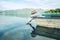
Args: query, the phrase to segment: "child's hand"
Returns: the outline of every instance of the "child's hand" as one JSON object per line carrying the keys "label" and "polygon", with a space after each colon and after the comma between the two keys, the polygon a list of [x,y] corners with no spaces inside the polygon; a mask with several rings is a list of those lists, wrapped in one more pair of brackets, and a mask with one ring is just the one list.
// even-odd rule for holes
{"label": "child's hand", "polygon": [[30,25],[29,21],[28,23],[25,24]]}
{"label": "child's hand", "polygon": [[26,23],[28,26],[29,23],[30,22]]}

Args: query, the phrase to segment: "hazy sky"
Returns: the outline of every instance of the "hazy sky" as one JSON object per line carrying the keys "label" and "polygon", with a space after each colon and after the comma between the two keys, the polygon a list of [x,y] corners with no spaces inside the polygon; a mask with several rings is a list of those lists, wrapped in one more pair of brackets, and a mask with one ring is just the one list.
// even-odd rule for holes
{"label": "hazy sky", "polygon": [[60,8],[60,0],[0,0],[0,11],[2,9],[3,10],[8,9],[6,10],[16,9],[29,8],[37,8],[46,9],[50,9],[54,8],[52,9],[56,8]]}

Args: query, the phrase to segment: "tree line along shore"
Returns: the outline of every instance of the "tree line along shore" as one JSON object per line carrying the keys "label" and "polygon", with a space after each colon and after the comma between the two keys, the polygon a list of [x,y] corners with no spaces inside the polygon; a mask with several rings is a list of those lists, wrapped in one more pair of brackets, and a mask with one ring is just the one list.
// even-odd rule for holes
{"label": "tree line along shore", "polygon": [[47,10],[43,13],[54,14],[60,14],[60,8],[58,8],[54,9]]}

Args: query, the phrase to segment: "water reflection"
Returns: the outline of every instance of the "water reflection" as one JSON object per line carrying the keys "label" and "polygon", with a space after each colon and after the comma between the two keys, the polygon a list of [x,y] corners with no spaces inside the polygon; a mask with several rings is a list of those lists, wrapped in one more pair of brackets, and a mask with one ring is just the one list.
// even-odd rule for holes
{"label": "water reflection", "polygon": [[35,38],[31,37],[31,33],[33,29],[28,25],[26,25],[28,19],[26,18],[16,17],[4,16],[0,16],[0,40],[55,40],[53,39],[40,36],[36,36]]}

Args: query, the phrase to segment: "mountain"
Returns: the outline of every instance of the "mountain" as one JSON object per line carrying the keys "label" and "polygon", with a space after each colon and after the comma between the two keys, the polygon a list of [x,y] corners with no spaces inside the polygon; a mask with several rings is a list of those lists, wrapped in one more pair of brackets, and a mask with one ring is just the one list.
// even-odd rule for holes
{"label": "mountain", "polygon": [[[31,10],[34,10],[32,8],[30,9],[24,8],[26,9],[23,9],[11,10],[0,11],[0,15],[7,15],[14,16],[18,16],[25,17],[30,16]],[[41,9],[36,9],[38,13],[43,12],[43,10]]]}

